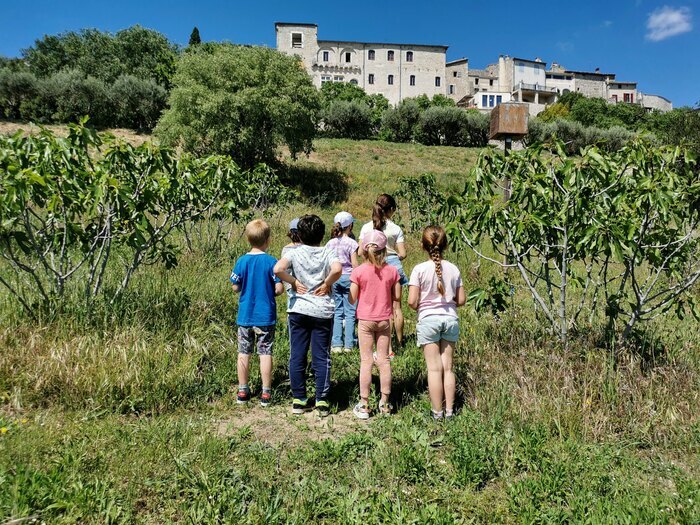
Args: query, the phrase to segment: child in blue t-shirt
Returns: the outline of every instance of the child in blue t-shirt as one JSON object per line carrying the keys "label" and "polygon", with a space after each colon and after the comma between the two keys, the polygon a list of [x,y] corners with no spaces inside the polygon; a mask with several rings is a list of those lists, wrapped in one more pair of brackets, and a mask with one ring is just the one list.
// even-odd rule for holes
{"label": "child in blue t-shirt", "polygon": [[230,277],[234,292],[241,292],[237,317],[238,331],[238,349],[237,370],[239,383],[237,397],[237,403],[247,403],[250,399],[250,389],[248,385],[250,357],[257,340],[257,350],[260,360],[260,368],[262,383],[262,392],[259,404],[265,407],[271,403],[272,347],[274,340],[276,319],[277,321],[275,297],[284,293],[283,285],[275,275],[273,270],[277,260],[266,253],[270,242],[270,227],[265,221],[258,219],[250,222],[246,225],[245,234],[251,247],[249,252],[237,260]]}

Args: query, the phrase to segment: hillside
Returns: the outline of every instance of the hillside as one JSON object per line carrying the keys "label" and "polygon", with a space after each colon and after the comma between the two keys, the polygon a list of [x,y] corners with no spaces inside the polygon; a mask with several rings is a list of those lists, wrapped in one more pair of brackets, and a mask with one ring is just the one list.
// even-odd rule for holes
{"label": "hillside", "polygon": [[[234,259],[245,251],[239,224],[227,234],[223,252],[188,251],[182,238],[179,265],[170,271],[158,262],[141,269],[128,293],[114,305],[101,304],[88,313],[78,297],[61,313],[33,323],[5,292],[0,298],[0,521],[28,518],[53,523],[593,523],[698,523],[700,510],[700,340],[694,320],[659,319],[637,350],[620,349],[614,357],[602,347],[597,325],[584,327],[566,351],[541,328],[524,293],[516,291],[506,312],[497,317],[465,307],[460,312],[461,334],[455,361],[460,412],[452,422],[437,423],[430,420],[424,357],[415,344],[415,314],[405,307],[407,342],[392,363],[395,414],[359,422],[351,413],[358,396],[358,353],[333,355],[331,417],[321,421],[313,414],[291,416],[288,371],[289,343],[285,329],[277,330],[272,407],[236,405],[234,385],[236,380],[235,299],[227,281]],[[346,209],[365,222],[377,193],[397,191],[399,177],[433,173],[442,191],[461,187],[480,150],[360,141],[319,139],[310,157],[286,161],[286,180],[302,194],[292,207],[266,215],[274,230],[270,253],[279,256],[289,219],[307,212],[319,213],[328,224],[337,210]],[[479,264],[470,254],[448,254],[461,269],[467,291],[486,284],[495,271]],[[423,260],[416,232],[409,232],[407,270]],[[283,299],[278,300],[279,326],[285,322]],[[257,365],[253,365],[252,387],[259,388]],[[137,142],[146,138],[120,131],[127,140]],[[13,131],[14,125],[2,124],[0,132]]]}

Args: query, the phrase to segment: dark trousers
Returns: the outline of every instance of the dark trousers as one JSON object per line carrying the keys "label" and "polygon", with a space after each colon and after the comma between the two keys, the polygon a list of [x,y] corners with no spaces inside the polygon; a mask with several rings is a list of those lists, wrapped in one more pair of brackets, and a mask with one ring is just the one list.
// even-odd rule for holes
{"label": "dark trousers", "polygon": [[306,375],[307,357],[309,346],[311,347],[312,367],[315,375],[316,393],[316,401],[326,398],[329,392],[330,386],[331,360],[330,355],[330,341],[333,322],[332,318],[326,319],[295,313],[289,313],[288,318],[290,337],[290,360],[289,367],[290,383],[293,397],[297,399],[306,399]]}

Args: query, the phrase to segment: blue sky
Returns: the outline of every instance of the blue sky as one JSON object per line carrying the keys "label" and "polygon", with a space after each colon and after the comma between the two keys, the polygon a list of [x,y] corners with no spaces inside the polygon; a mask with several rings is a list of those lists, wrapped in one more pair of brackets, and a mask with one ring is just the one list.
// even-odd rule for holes
{"label": "blue sky", "polygon": [[193,26],[198,26],[203,39],[275,46],[274,21],[309,22],[319,24],[319,38],[437,44],[449,45],[448,60],[468,57],[472,68],[480,68],[497,60],[499,54],[557,62],[570,69],[614,72],[621,81],[638,81],[640,91],[666,96],[677,106],[700,103],[700,33],[697,27],[700,8],[700,0],[645,0],[536,2],[475,0],[451,2],[435,8],[433,2],[360,0],[344,3],[312,0],[247,2],[215,0],[185,1],[176,0],[142,1],[128,0],[118,2],[35,0],[31,2],[0,0],[0,14],[4,20],[0,46],[0,55],[15,56],[43,35],[84,28],[116,31],[137,23],[162,32],[175,43],[186,44]]}

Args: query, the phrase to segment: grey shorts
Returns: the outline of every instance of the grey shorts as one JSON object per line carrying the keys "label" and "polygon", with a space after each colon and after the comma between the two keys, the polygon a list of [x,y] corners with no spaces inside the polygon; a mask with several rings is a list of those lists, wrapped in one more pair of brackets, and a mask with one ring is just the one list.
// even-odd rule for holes
{"label": "grey shorts", "polygon": [[457,342],[459,335],[459,326],[457,317],[445,315],[429,315],[418,322],[416,329],[417,346],[422,346],[431,343],[438,343],[442,340],[453,342]]}
{"label": "grey shorts", "polygon": [[251,326],[249,327],[239,326],[237,334],[238,340],[238,353],[243,354],[252,354],[257,339],[257,351],[258,355],[272,355],[272,348],[275,337],[275,325],[269,326]]}

